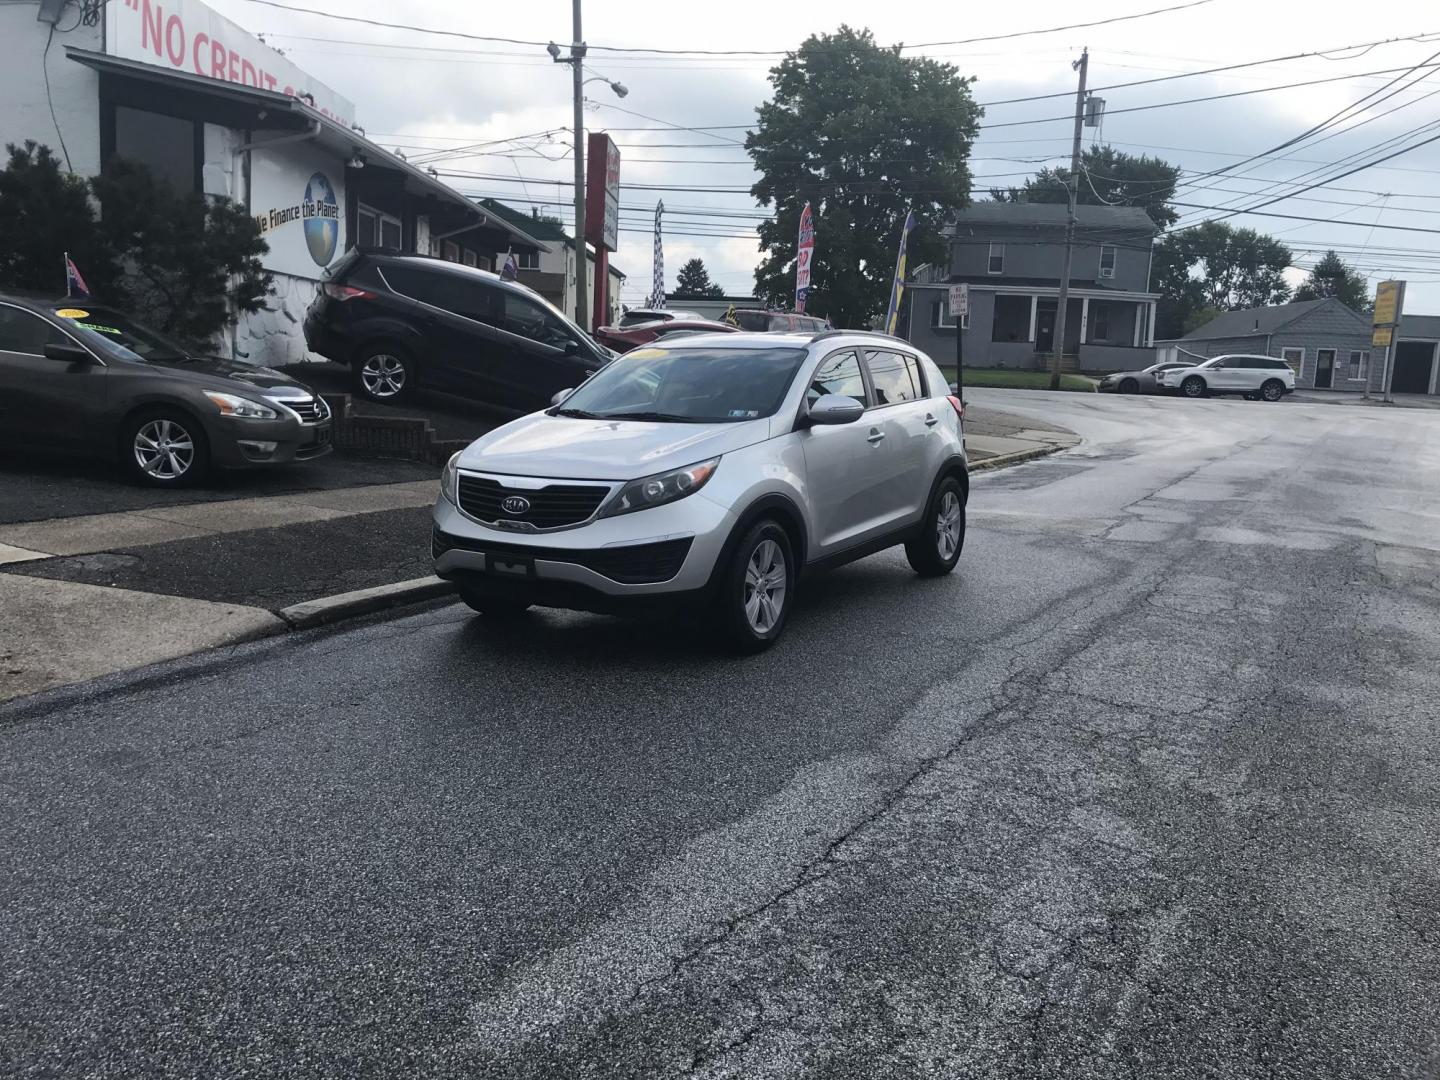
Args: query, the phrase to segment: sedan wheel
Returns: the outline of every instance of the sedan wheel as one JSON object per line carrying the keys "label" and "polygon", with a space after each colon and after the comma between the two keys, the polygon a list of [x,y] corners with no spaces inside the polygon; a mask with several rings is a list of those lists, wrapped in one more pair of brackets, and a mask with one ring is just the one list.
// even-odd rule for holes
{"label": "sedan wheel", "polygon": [[203,433],[193,421],[174,413],[152,413],[141,417],[128,428],[122,444],[122,462],[135,479],[152,486],[171,487],[185,486],[198,481],[208,466],[208,450]]}

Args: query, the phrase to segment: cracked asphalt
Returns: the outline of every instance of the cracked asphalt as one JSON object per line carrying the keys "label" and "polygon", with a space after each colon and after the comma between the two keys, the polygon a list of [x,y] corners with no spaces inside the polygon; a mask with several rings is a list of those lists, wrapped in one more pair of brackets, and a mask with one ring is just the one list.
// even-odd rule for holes
{"label": "cracked asphalt", "polygon": [[977,403],[1054,421],[1087,437],[1078,450],[974,479],[966,554],[950,579],[920,582],[892,551],[808,584],[781,645],[758,659],[717,657],[698,630],[550,612],[498,631],[451,604],[354,628],[256,643],[0,708],[0,1074],[30,1077],[748,1077],[1359,1078],[1440,1076],[1440,415],[1417,411],[973,391]]}

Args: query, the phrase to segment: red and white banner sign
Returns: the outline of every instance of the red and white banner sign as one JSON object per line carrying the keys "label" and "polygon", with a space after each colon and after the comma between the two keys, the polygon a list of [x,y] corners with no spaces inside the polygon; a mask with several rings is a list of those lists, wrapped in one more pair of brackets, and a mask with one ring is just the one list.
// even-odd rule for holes
{"label": "red and white banner sign", "polygon": [[106,52],[110,55],[228,82],[244,84],[297,97],[308,94],[318,111],[347,126],[354,125],[354,105],[291,63],[279,53],[197,0],[110,0],[106,5]]}
{"label": "red and white banner sign", "polygon": [[795,312],[804,312],[810,284],[815,235],[811,206],[808,201],[802,209],[798,234],[796,275]]}

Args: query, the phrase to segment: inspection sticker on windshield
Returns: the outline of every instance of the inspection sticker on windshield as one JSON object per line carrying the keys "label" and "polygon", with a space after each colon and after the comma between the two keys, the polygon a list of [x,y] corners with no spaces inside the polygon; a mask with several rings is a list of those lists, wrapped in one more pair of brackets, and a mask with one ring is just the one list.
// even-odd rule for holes
{"label": "inspection sticker on windshield", "polygon": [[728,412],[729,418],[742,419],[749,419],[758,417],[758,410],[753,410],[733,409]]}
{"label": "inspection sticker on windshield", "polygon": [[84,310],[73,308],[65,308],[56,310],[55,314],[59,317],[71,319],[81,319],[88,318],[90,313]]}

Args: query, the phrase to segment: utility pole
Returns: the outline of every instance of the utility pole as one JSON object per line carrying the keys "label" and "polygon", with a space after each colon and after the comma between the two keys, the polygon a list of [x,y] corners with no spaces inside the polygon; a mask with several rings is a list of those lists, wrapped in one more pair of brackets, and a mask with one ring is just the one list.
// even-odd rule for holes
{"label": "utility pole", "polygon": [[588,260],[586,245],[585,194],[585,145],[583,107],[583,59],[586,52],[582,32],[582,0],[572,0],[573,22],[571,61],[573,78],[574,148],[575,286],[575,322],[582,330],[588,327],[589,300],[587,284]]}
{"label": "utility pole", "polygon": [[1088,49],[1084,49],[1079,61],[1071,66],[1079,70],[1079,77],[1075,108],[1071,166],[1067,195],[1067,216],[1064,253],[1054,332],[1051,390],[1059,390],[1061,377],[1077,215],[1078,185],[1088,66]]}

